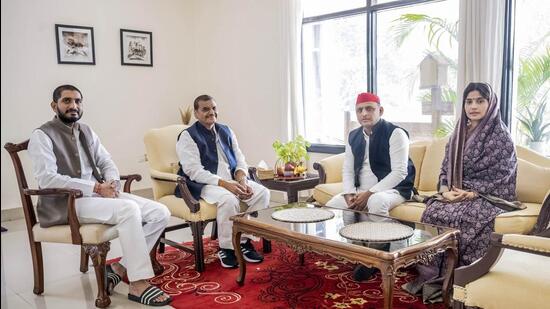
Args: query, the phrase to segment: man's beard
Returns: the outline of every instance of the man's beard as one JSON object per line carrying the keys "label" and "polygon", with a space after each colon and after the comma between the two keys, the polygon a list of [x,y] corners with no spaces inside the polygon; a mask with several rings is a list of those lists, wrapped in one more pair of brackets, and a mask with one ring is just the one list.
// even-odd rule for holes
{"label": "man's beard", "polygon": [[[67,124],[71,124],[78,121],[82,116],[83,111],[74,109],[68,110],[64,113],[62,113],[58,108],[57,113],[57,115],[60,120],[64,123]],[[78,112],[77,113],[77,116],[66,116],[67,113],[67,115],[74,111]]]}

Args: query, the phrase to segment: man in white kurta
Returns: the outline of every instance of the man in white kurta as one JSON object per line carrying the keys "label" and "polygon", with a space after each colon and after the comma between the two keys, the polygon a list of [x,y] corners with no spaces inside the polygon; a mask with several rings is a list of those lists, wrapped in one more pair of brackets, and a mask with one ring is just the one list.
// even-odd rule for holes
{"label": "man in white kurta", "polygon": [[[228,218],[240,212],[240,201],[248,205],[248,212],[269,207],[270,193],[265,187],[247,179],[248,173],[245,158],[239,147],[235,134],[227,126],[217,123],[217,105],[213,98],[207,95],[203,95],[194,100],[194,114],[198,121],[180,134],[177,142],[176,149],[181,165],[180,173],[188,177],[191,181],[190,191],[195,194],[195,198],[202,198],[208,203],[217,205],[217,227],[220,250],[218,254],[222,266],[226,268],[233,268],[238,266],[232,242],[232,221]],[[244,259],[249,262],[262,262],[263,256],[255,250],[247,235],[241,238]]]}
{"label": "man in white kurta", "polygon": [[[380,99],[373,93],[360,93],[356,101],[356,115],[361,127],[351,132],[346,145],[343,169],[343,193],[333,197],[326,205],[331,207],[346,208],[362,211],[364,213],[350,212],[344,212],[344,222],[348,224],[364,220],[379,222],[388,220],[383,217],[366,215],[365,212],[384,216],[388,216],[391,209],[408,199],[412,196],[415,171],[414,166],[409,158],[409,141],[407,133],[401,128],[381,119],[384,110],[380,103]],[[372,276],[376,269],[359,265],[354,272],[354,279],[358,281],[366,280]],[[387,250],[389,246],[385,244],[377,248]]]}
{"label": "man in white kurta", "polygon": [[[54,92],[51,106],[56,115],[54,119],[32,133],[28,147],[28,151],[32,161],[34,174],[40,188],[68,188],[82,190],[83,197],[76,199],[75,206],[78,218],[81,223],[98,223],[114,225],[117,230],[123,254],[121,261],[112,265],[112,269],[121,277],[127,276],[130,282],[128,294],[139,297],[146,289],[157,289],[144,280],[154,277],[149,253],[168,223],[170,212],[164,205],[135,195],[120,192],[120,178],[118,169],[96,134],[86,125],[77,123],[82,114],[82,96],[80,90],[70,85],[64,85],[57,88]],[[80,174],[80,178],[59,173],[58,168],[63,160],[59,155],[59,151],[63,151],[64,147],[61,142],[76,143],[76,152],[68,155],[75,157],[73,164],[81,167],[73,173]],[[150,300],[148,304],[154,303],[167,304],[170,299],[167,295],[157,291],[160,296]],[[88,135],[87,146],[82,144],[81,137],[84,127]],[[94,168],[102,177],[102,182],[98,181],[94,175]],[[67,132],[66,142],[56,132]],[[90,162],[91,157],[96,162]],[[89,150],[90,156],[85,152]]]}

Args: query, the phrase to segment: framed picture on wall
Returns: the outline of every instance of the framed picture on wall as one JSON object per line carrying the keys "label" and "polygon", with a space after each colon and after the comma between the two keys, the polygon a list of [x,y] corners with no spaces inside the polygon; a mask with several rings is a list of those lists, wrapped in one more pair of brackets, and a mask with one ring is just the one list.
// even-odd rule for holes
{"label": "framed picture on wall", "polygon": [[59,64],[82,64],[95,65],[94,34],[93,27],[89,27],[69,25],[55,24],[56,41],[57,49],[57,59]]}
{"label": "framed picture on wall", "polygon": [[136,30],[120,29],[121,51],[121,65],[149,66],[153,66],[152,32],[140,31]]}

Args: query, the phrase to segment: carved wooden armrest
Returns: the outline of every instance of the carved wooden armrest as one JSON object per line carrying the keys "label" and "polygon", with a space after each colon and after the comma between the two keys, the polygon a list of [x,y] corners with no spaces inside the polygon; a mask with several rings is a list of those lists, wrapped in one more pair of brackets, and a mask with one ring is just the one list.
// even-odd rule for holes
{"label": "carved wooden armrest", "polygon": [[486,255],[471,265],[461,267],[456,269],[454,274],[455,278],[454,284],[463,287],[467,284],[476,280],[488,273],[493,266],[497,263],[504,249],[508,249],[546,256],[550,256],[550,239],[536,236],[520,235],[503,235],[495,233],[492,233],[490,237],[490,245]]}
{"label": "carved wooden armrest", "polygon": [[323,184],[326,183],[326,173],[324,168],[323,165],[317,162],[316,161],[313,165],[313,168],[318,171],[319,179],[319,184]]}
{"label": "carved wooden armrest", "polygon": [[82,244],[82,238],[79,231],[80,225],[78,218],[76,214],[75,205],[75,199],[83,196],[82,191],[77,189],[59,188],[48,188],[44,189],[26,189],[23,191],[25,195],[31,196],[32,195],[68,195],[67,205],[68,215],[68,220],[71,232],[72,244]]}
{"label": "carved wooden armrest", "polygon": [[200,203],[194,198],[189,190],[185,177],[182,177],[176,174],[162,172],[155,170],[151,169],[150,172],[153,180],[175,183],[180,189],[181,194],[182,192],[182,197],[192,213],[197,213],[200,209]]}
{"label": "carved wooden armrest", "polygon": [[141,175],[137,174],[130,174],[128,175],[122,175],[121,174],[120,179],[125,181],[123,189],[124,192],[129,193],[131,192],[131,187],[132,183],[134,180],[138,182],[141,181],[142,177]]}

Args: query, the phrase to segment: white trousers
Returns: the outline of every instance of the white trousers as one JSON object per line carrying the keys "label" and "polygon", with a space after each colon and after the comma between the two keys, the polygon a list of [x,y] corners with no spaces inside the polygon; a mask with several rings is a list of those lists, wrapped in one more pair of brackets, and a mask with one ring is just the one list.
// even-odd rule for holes
{"label": "white trousers", "polygon": [[[378,214],[379,215],[388,216],[390,210],[401,203],[405,202],[405,198],[400,195],[397,190],[393,189],[375,193],[370,196],[367,203],[368,213]],[[338,194],[328,201],[326,205],[331,207],[347,209],[348,207],[343,194]],[[354,212],[344,212],[344,223],[349,224],[353,223],[357,220]],[[384,218],[361,214],[358,221],[383,221]]]}
{"label": "white trousers", "polygon": [[114,225],[117,230],[123,254],[120,264],[126,267],[129,281],[136,281],[150,278],[154,276],[149,254],[156,242],[167,225],[171,215],[169,210],[163,204],[128,193],[120,193],[119,198],[104,198],[99,196],[87,197],[76,199],[76,212],[81,223],[97,223]]}
{"label": "white trousers", "polygon": [[[240,209],[240,200],[231,192],[219,186],[207,185],[203,187],[201,194],[201,198],[211,204],[217,204],[217,223],[219,244],[220,248],[227,249],[234,249],[232,241],[232,231],[233,223],[229,218],[241,212]],[[266,208],[269,206],[270,196],[270,191],[261,185],[252,181],[248,181],[248,185],[252,188],[253,193],[252,198],[242,201],[248,205],[247,211],[254,211]],[[240,241],[243,242],[247,240],[248,236],[243,236]]]}

